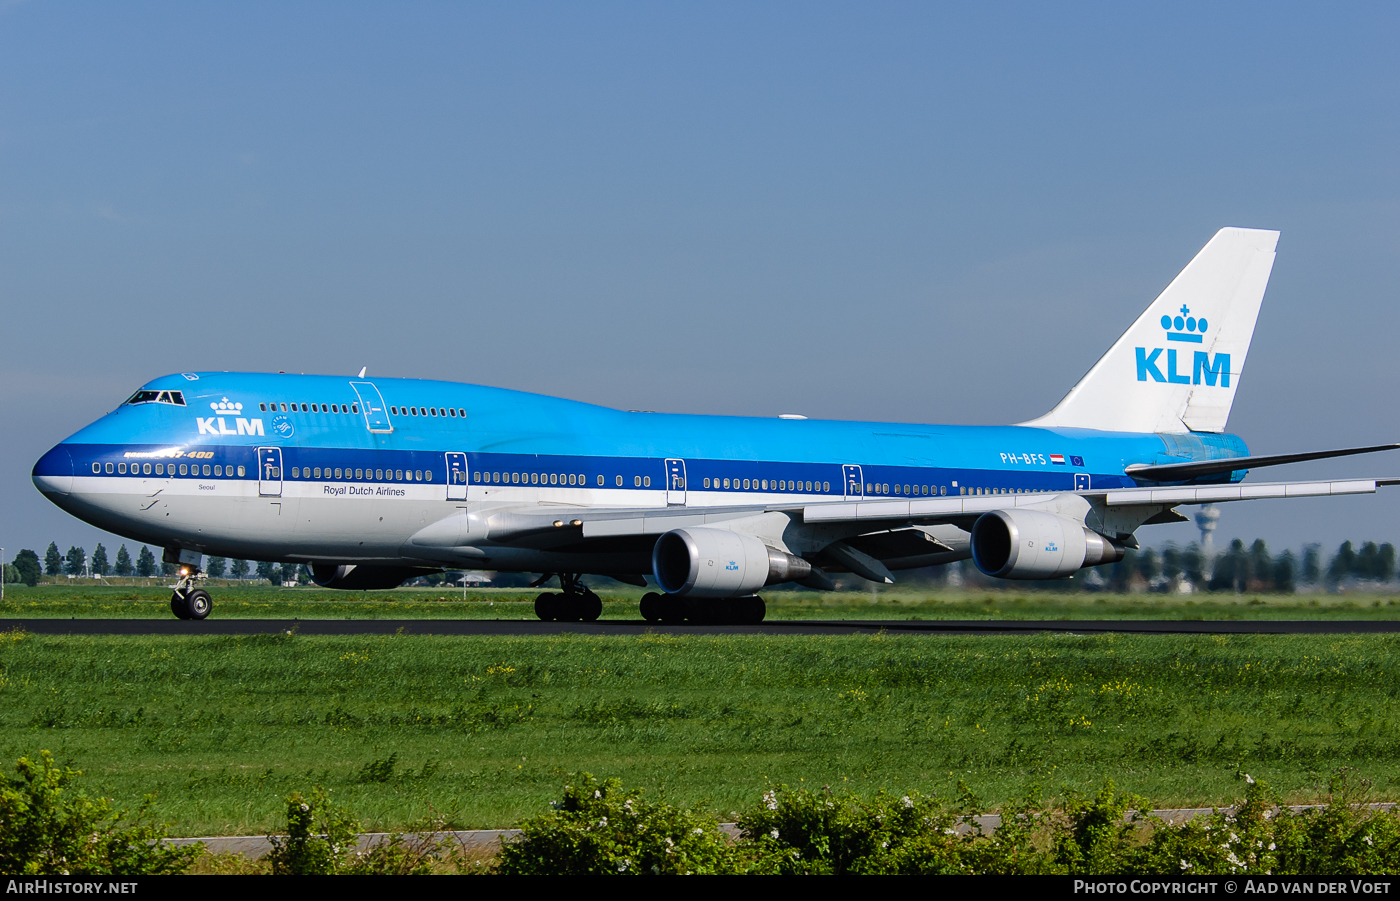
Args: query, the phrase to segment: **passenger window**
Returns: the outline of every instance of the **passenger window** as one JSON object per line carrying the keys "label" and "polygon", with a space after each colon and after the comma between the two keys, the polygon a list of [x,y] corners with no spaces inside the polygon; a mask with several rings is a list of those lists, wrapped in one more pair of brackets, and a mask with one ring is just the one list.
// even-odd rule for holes
{"label": "passenger window", "polygon": [[480,483],[481,479],[480,478],[480,472],[473,471],[472,476],[472,481],[475,483]]}
{"label": "passenger window", "polygon": [[354,470],[354,479],[359,480],[363,478],[363,470],[358,468]]}
{"label": "passenger window", "polygon": [[751,480],[747,479],[743,479],[743,490],[750,490],[751,486]]}
{"label": "passenger window", "polygon": [[335,474],[334,477],[339,480],[342,476],[342,469],[337,467],[334,471]]}
{"label": "passenger window", "polygon": [[464,418],[466,414],[464,409],[458,408],[458,414],[459,416]]}
{"label": "passenger window", "polygon": [[641,476],[634,476],[634,487],[641,487]]}
{"label": "passenger window", "polygon": [[114,471],[114,464],[110,462],[105,464],[105,472],[108,474],[112,474]]}
{"label": "passenger window", "polygon": [[423,471],[419,471],[415,470],[414,473],[414,477],[416,481],[423,481]]}
{"label": "passenger window", "polygon": [[314,470],[313,475],[314,478],[319,479],[322,477],[322,471],[320,467],[316,467]]}
{"label": "passenger window", "polygon": [[618,474],[615,478],[615,483],[617,487],[623,487],[623,476]]}
{"label": "passenger window", "polygon": [[703,478],[703,487],[707,489],[710,488],[710,478]]}
{"label": "passenger window", "polygon": [[429,408],[429,414],[433,417],[437,416],[437,408]]}
{"label": "passenger window", "polygon": [[396,406],[391,406],[390,410],[392,415],[398,415],[398,410]]}
{"label": "passenger window", "polygon": [[643,487],[650,487],[651,481],[650,476],[643,476]]}
{"label": "passenger window", "polygon": [[179,469],[179,475],[184,476],[188,474],[188,468],[186,464],[180,464]]}
{"label": "passenger window", "polygon": [[222,465],[214,465],[214,475],[218,476],[222,476]]}
{"label": "passenger window", "polygon": [[425,481],[432,481],[433,477],[431,470],[425,470],[423,476]]}
{"label": "passenger window", "polygon": [[378,481],[383,479],[383,470],[379,469],[375,469],[374,472],[375,473],[374,478]]}
{"label": "passenger window", "polygon": [[259,406],[260,411],[262,411],[266,412],[266,404],[264,403],[260,403]]}

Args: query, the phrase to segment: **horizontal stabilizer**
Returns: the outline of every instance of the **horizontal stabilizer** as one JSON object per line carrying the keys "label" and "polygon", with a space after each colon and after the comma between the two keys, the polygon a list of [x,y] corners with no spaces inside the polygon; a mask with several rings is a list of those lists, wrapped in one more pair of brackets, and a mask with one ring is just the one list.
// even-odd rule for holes
{"label": "horizontal stabilizer", "polygon": [[1161,482],[1184,481],[1205,476],[1306,461],[1400,449],[1400,443],[1383,445],[1280,455],[1263,455],[1156,465],[1152,464],[1135,464],[1127,466],[1124,472],[1133,478]]}

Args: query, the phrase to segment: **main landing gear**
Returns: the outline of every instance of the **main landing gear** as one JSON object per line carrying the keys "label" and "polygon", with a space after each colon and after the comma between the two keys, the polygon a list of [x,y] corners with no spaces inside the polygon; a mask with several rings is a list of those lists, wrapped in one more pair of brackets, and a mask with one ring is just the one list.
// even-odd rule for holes
{"label": "main landing gear", "polygon": [[757,596],[730,598],[695,598],[649,592],[640,600],[640,614],[649,622],[672,624],[687,622],[694,624],[753,625],[763,622],[766,614],[766,606],[762,598]]}
{"label": "main landing gear", "polygon": [[[535,602],[535,612],[540,620],[568,622],[592,622],[598,619],[602,611],[602,602],[598,595],[582,585],[580,575],[559,573],[563,593],[544,593],[538,596]],[[546,574],[534,584],[542,584],[553,574]]]}
{"label": "main landing gear", "polygon": [[182,566],[179,571],[179,577],[171,597],[171,609],[175,616],[183,620],[202,620],[208,616],[212,609],[212,600],[208,592],[197,586],[207,577],[202,571],[190,566]]}

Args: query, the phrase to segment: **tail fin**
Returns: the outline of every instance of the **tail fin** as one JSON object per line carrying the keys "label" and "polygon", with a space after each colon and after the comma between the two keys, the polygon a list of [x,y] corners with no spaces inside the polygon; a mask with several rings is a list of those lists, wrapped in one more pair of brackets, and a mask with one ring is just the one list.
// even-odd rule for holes
{"label": "tail fin", "polygon": [[1052,411],[1023,425],[1142,432],[1224,431],[1273,264],[1279,231],[1237,228],[1222,228]]}

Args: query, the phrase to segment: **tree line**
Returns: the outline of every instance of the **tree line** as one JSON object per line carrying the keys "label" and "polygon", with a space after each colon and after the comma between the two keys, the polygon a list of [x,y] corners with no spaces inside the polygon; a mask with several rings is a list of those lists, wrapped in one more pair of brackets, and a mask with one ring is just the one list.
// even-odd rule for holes
{"label": "tree line", "polygon": [[[177,565],[159,561],[149,547],[142,545],[134,560],[125,544],[119,546],[114,559],[110,559],[106,548],[100,542],[89,556],[83,547],[71,546],[65,555],[55,542],[51,542],[42,559],[33,549],[22,549],[4,569],[4,582],[37,585],[41,575],[95,577],[109,576],[136,577],[175,576]],[[269,563],[209,556],[205,561],[205,572],[212,578],[247,579],[253,577],[278,584],[287,581],[307,582],[311,576],[304,565]]]}
{"label": "tree line", "polygon": [[[1397,574],[1396,548],[1392,543],[1363,542],[1359,549],[1349,539],[1324,563],[1320,544],[1308,544],[1297,556],[1290,549],[1274,556],[1261,538],[1247,547],[1241,539],[1234,539],[1225,551],[1209,559],[1197,542],[1183,547],[1170,543],[1163,549],[1129,549],[1118,563],[1080,571],[1071,579],[1045,583],[1049,587],[1073,590],[1191,590],[1292,593],[1302,586],[1332,588],[1353,583],[1390,583]],[[37,585],[40,576],[174,576],[176,565],[162,562],[143,544],[134,560],[124,544],[119,547],[113,562],[100,542],[89,557],[83,547],[71,546],[65,555],[52,541],[42,560],[34,550],[22,549],[4,569],[4,582]],[[307,566],[210,557],[204,563],[210,578],[261,579],[277,585],[287,582],[310,583]],[[978,585],[995,584],[966,561],[956,568],[959,580]],[[935,567],[932,575],[937,582],[949,578],[953,567]]]}

